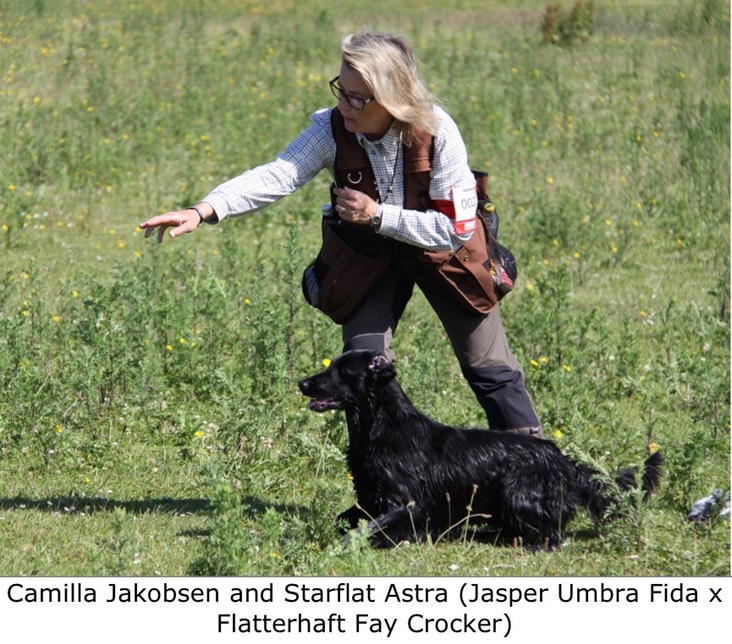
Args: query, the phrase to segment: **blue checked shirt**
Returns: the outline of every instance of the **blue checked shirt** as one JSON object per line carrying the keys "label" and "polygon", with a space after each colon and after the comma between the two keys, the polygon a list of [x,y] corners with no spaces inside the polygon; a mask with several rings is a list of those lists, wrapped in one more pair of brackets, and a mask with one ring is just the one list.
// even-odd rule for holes
{"label": "blue checked shirt", "polygon": [[[330,109],[316,111],[311,117],[312,125],[305,130],[272,162],[252,169],[214,189],[204,200],[212,206],[219,220],[256,211],[291,193],[316,176],[322,169],[327,168],[332,176],[336,150],[330,123]],[[370,141],[358,133],[357,138],[366,151],[374,171],[381,196],[384,200],[380,207],[381,223],[378,229],[379,234],[418,247],[431,250],[455,250],[468,240],[471,233],[460,235],[456,232],[453,220],[434,209],[426,212],[403,209],[403,163],[395,163],[401,140],[393,125],[379,141]],[[439,128],[435,137],[430,190],[431,199],[451,200],[453,188],[474,187],[475,181],[468,164],[466,149],[456,124],[443,109],[434,107],[439,119]],[[392,193],[387,192],[389,185],[393,185]]]}

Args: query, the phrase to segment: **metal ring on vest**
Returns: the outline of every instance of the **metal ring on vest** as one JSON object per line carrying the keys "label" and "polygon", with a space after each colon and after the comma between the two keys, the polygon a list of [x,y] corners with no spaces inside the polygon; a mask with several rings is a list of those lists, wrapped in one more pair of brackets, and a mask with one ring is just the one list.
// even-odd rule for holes
{"label": "metal ring on vest", "polygon": [[350,171],[347,175],[347,178],[350,183],[354,185],[358,185],[362,180],[363,179],[363,175],[361,171],[359,171],[357,180],[352,179],[351,176],[352,173]]}

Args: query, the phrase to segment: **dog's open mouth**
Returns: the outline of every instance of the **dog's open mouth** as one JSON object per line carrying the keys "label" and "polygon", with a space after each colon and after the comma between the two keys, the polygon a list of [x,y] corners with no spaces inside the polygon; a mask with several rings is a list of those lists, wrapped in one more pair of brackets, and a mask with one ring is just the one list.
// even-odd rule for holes
{"label": "dog's open mouth", "polygon": [[341,400],[334,398],[312,398],[309,405],[311,410],[320,413],[337,409],[343,409],[343,403]]}

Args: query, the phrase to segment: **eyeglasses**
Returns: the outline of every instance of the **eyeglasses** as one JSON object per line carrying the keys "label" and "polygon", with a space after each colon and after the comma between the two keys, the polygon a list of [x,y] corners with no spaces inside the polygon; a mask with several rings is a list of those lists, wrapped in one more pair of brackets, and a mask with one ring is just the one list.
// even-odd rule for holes
{"label": "eyeglasses", "polygon": [[346,94],[343,90],[337,83],[339,76],[337,76],[328,83],[333,94],[338,100],[345,99],[349,106],[357,110],[363,110],[367,104],[375,100],[375,97],[368,98],[366,99]]}

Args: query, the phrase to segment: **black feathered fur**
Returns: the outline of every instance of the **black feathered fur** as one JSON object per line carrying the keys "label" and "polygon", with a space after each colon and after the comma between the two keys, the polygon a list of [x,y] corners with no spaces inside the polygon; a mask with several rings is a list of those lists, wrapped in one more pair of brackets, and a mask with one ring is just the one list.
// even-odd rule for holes
{"label": "black feathered fur", "polygon": [[[349,437],[347,456],[359,507],[342,515],[354,528],[362,517],[367,520],[373,542],[385,545],[442,534],[470,519],[471,524],[490,516],[507,538],[554,548],[559,544],[562,529],[574,516],[578,507],[585,507],[595,521],[600,521],[613,501],[612,486],[603,481],[596,470],[567,458],[552,441],[498,431],[454,428],[434,421],[417,410],[400,387],[393,364],[375,352],[360,350],[345,352],[324,371],[298,383],[303,394],[311,398],[310,408],[317,412],[341,408],[346,414]],[[663,459],[658,451],[646,459],[641,488],[647,493],[657,486]],[[616,474],[615,483],[622,492],[635,486],[635,467]]]}

